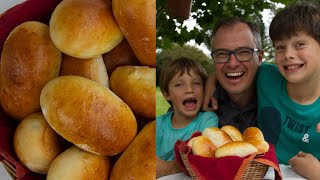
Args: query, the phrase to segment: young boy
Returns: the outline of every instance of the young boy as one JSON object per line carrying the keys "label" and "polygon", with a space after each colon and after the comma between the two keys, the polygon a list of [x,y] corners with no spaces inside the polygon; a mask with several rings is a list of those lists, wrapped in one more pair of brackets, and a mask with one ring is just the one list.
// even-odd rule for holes
{"label": "young boy", "polygon": [[[277,67],[265,64],[261,65],[257,74],[258,110],[258,125],[264,133],[265,139],[275,145],[277,155],[279,163],[284,164],[290,164],[292,169],[302,176],[311,179],[320,178],[320,163],[318,159],[320,158],[320,134],[315,131],[320,118],[320,23],[320,8],[309,4],[298,4],[289,7],[281,11],[275,16],[270,25],[269,34],[274,46],[276,50],[276,61]],[[299,152],[303,151],[307,153]]]}
{"label": "young boy", "polygon": [[165,114],[156,117],[156,138],[157,172],[157,177],[177,173],[181,171],[175,159],[174,152],[174,145],[178,139],[185,140],[189,139],[194,132],[203,130],[208,127],[218,126],[218,117],[212,112],[199,112],[202,105],[204,90],[204,86],[207,76],[206,72],[202,66],[195,61],[185,58],[180,58],[169,63],[162,69],[159,82],[161,91],[164,97],[170,104],[173,108],[173,110]]}

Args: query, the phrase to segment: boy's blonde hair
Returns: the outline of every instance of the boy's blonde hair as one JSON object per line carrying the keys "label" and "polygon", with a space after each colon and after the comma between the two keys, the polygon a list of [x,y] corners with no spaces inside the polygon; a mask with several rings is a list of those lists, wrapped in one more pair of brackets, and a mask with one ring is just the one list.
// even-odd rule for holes
{"label": "boy's blonde hair", "polygon": [[288,39],[295,35],[301,31],[306,33],[312,37],[320,44],[320,8],[310,3],[305,2],[303,3],[299,3],[288,7],[282,10],[278,13],[276,15],[273,19],[270,25],[269,31],[269,35],[273,43],[278,40]]}
{"label": "boy's blonde hair", "polygon": [[168,95],[169,90],[168,85],[169,87],[169,83],[177,73],[180,77],[182,75],[187,72],[190,76],[190,72],[192,71],[197,75],[201,77],[203,85],[204,84],[205,84],[207,77],[207,73],[203,67],[202,65],[195,61],[184,57],[181,57],[164,65],[161,70],[159,82],[161,92],[163,93],[167,93]]}

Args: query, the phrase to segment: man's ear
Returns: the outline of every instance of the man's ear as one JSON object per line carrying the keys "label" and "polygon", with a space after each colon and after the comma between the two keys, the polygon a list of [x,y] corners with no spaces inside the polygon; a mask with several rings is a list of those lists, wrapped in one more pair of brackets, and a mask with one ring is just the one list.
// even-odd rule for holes
{"label": "man's ear", "polygon": [[263,54],[264,54],[264,50],[262,49],[259,53],[258,58],[259,62],[259,66],[262,62]]}

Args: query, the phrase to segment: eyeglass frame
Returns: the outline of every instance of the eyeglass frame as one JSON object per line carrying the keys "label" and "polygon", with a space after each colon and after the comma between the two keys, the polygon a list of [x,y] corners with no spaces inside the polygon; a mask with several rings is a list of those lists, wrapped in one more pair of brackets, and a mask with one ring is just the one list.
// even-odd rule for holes
{"label": "eyeglass frame", "polygon": [[[223,49],[219,49],[212,51],[211,50],[211,55],[212,59],[216,62],[214,63],[218,63],[220,64],[229,62],[230,58],[232,54],[235,56],[236,60],[240,62],[244,62],[251,61],[253,57],[253,52],[259,52],[262,50],[257,48],[253,48],[241,47],[243,48],[238,48],[232,51],[233,50]],[[248,60],[242,61],[237,58],[236,52],[240,50],[245,50],[243,49],[250,50],[251,50],[251,58]],[[228,59],[224,62],[217,62],[214,57],[214,53],[218,51],[224,51],[229,53],[229,55]]]}

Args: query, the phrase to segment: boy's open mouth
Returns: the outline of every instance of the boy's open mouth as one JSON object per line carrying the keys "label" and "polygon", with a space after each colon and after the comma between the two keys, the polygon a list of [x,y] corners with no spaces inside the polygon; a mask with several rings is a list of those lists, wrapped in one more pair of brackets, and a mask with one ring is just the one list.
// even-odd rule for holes
{"label": "boy's open mouth", "polygon": [[230,73],[225,73],[225,76],[228,78],[232,79],[236,79],[241,78],[244,74],[244,72],[232,72]]}
{"label": "boy's open mouth", "polygon": [[288,70],[292,70],[300,68],[305,64],[295,64],[293,65],[284,66],[285,69]]}
{"label": "boy's open mouth", "polygon": [[195,107],[195,106],[197,102],[198,101],[194,98],[188,98],[183,101],[183,105],[187,107],[187,108],[191,108]]}

